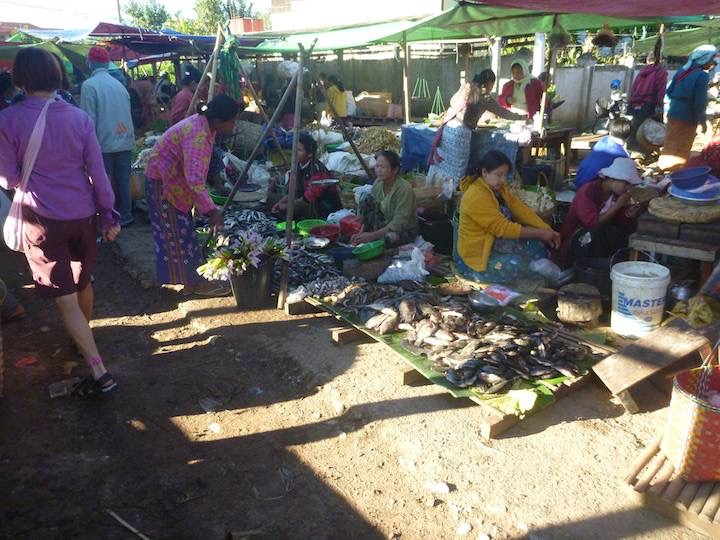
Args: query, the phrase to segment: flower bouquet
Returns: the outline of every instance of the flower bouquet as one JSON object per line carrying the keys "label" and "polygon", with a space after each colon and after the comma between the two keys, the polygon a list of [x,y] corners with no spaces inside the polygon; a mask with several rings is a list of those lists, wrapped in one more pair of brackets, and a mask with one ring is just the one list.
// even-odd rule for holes
{"label": "flower bouquet", "polygon": [[210,245],[211,250],[207,262],[197,269],[199,274],[209,280],[225,280],[230,282],[238,307],[261,307],[271,295],[272,273],[275,260],[287,257],[285,245],[281,241],[271,237],[264,237],[252,231],[242,231],[231,235],[220,234]]}

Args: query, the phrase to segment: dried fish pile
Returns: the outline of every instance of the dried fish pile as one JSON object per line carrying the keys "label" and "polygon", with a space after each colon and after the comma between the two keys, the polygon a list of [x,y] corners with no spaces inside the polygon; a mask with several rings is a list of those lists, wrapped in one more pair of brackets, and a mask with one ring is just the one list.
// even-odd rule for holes
{"label": "dried fish pile", "polygon": [[407,331],[404,345],[412,352],[426,355],[432,362],[432,369],[445,374],[449,383],[461,388],[474,386],[487,393],[495,393],[519,379],[527,380],[548,379],[560,376],[576,377],[582,370],[577,366],[578,361],[591,356],[592,352],[588,347],[563,341],[551,330],[536,326],[507,315],[495,321],[484,318],[472,311],[464,300],[452,299],[437,305],[427,302],[416,303],[406,299],[399,306],[400,320],[399,329]]}
{"label": "dried fish pile", "polygon": [[[292,249],[288,251],[289,262],[289,285],[295,287],[318,280],[337,277],[341,275],[341,271],[335,266],[333,257],[326,255],[309,252],[302,248],[298,249]],[[282,268],[282,263],[279,261],[276,265],[274,271],[274,282],[279,284],[281,278]]]}

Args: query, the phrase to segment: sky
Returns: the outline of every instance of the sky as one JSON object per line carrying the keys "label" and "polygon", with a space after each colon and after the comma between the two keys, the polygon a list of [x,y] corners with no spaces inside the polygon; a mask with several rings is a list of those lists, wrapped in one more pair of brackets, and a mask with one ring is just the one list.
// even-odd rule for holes
{"label": "sky", "polygon": [[[118,22],[118,12],[117,7],[118,1],[123,4],[125,0],[64,0],[60,2],[49,0],[0,0],[0,21],[30,23],[40,27],[73,29],[92,26],[98,22]],[[195,0],[158,0],[172,13],[179,11],[186,17],[194,17],[193,5]],[[263,11],[269,10],[270,0],[255,0],[253,3],[258,10]]]}

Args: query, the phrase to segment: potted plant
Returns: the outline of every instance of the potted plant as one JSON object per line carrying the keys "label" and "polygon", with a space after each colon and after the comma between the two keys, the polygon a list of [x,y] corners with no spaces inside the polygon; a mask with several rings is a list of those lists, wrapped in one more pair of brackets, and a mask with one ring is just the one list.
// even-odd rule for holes
{"label": "potted plant", "polygon": [[200,266],[197,271],[200,275],[209,280],[229,280],[238,308],[255,308],[263,306],[271,295],[272,275],[275,260],[287,257],[284,243],[272,237],[264,237],[252,231],[242,231],[231,235],[220,235],[209,246],[211,250],[206,263]]}

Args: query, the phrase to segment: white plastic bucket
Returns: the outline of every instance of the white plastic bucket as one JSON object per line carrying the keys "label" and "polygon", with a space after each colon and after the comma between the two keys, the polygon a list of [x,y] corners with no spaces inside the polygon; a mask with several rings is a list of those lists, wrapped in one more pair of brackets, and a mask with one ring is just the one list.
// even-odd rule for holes
{"label": "white plastic bucket", "polygon": [[611,274],[612,286],[611,330],[622,337],[636,338],[648,334],[659,326],[663,318],[667,289],[670,282],[670,272],[668,268],[659,264],[647,262],[630,262],[619,263],[612,266]]}

